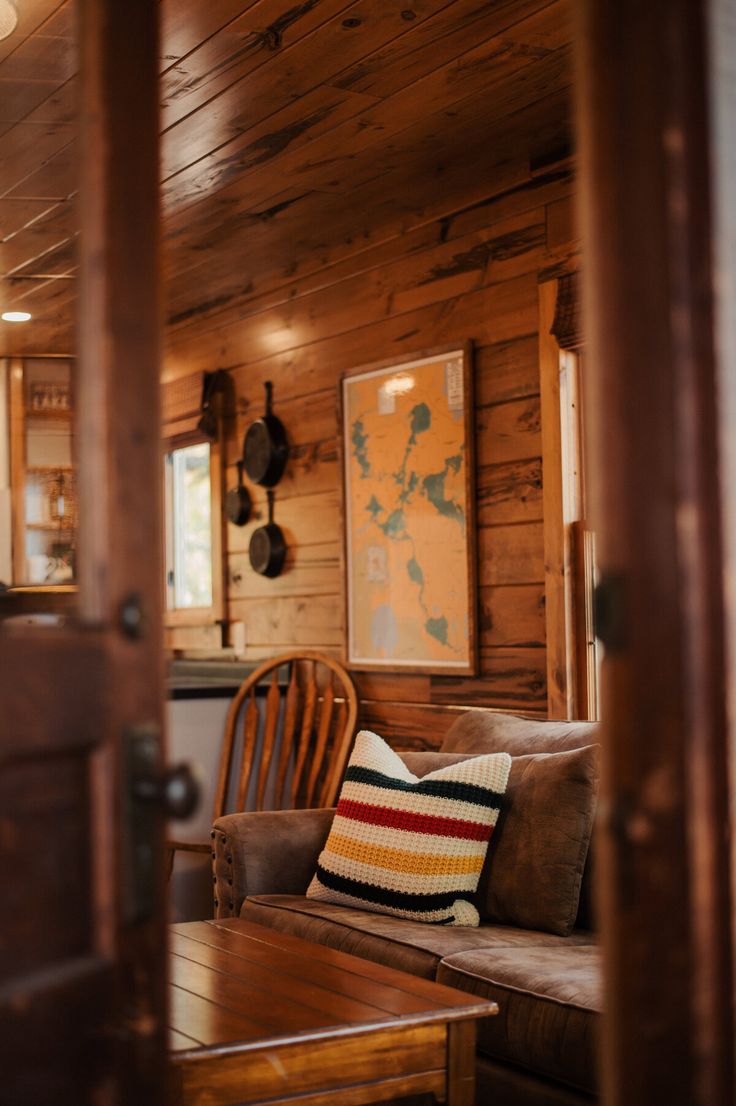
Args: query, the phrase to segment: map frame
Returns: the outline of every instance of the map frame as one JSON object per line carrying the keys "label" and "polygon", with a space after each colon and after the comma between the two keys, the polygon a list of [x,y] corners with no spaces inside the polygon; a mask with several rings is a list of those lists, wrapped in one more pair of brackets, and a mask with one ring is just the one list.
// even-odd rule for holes
{"label": "map frame", "polygon": [[[477,560],[475,448],[473,386],[473,349],[471,340],[467,340],[378,361],[348,370],[341,376],[338,393],[339,457],[342,497],[342,581],[346,664],[355,670],[372,671],[396,671],[409,674],[432,674],[448,676],[476,676],[479,661],[477,616],[478,604],[478,573]],[[467,643],[465,651],[459,659],[442,660],[437,658],[418,660],[395,651],[390,655],[361,655],[353,647],[353,628],[355,612],[359,611],[360,597],[354,585],[355,559],[351,544],[351,520],[354,506],[351,491],[350,463],[354,448],[348,423],[350,387],[370,377],[381,378],[410,371],[415,373],[442,360],[448,361],[458,359],[461,365],[462,409],[462,447],[464,455],[464,557],[466,568]]]}

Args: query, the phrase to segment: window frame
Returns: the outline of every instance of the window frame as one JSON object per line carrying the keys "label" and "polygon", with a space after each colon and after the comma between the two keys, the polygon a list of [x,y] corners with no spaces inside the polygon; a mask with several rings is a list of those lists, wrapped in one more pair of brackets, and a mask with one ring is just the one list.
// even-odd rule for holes
{"label": "window frame", "polygon": [[582,341],[563,349],[553,332],[559,287],[558,278],[539,285],[539,353],[542,430],[546,637],[548,710],[549,718],[596,720],[599,716],[599,682],[600,648],[596,640],[593,623],[593,593],[595,581],[595,536],[587,521],[581,364],[583,356]]}
{"label": "window frame", "polygon": [[[188,432],[166,437],[162,441],[162,468],[161,472],[163,517],[164,564],[163,595],[164,600],[163,623],[166,629],[187,626],[205,626],[223,623],[225,615],[225,585],[223,561],[224,544],[222,502],[223,490],[223,448],[220,434],[214,441],[196,429]],[[168,586],[167,577],[172,561],[171,553],[172,529],[169,522],[173,508],[169,492],[165,466],[167,455],[176,450],[204,443],[210,444],[210,508],[212,575],[212,604],[206,607],[172,608],[168,607]]]}

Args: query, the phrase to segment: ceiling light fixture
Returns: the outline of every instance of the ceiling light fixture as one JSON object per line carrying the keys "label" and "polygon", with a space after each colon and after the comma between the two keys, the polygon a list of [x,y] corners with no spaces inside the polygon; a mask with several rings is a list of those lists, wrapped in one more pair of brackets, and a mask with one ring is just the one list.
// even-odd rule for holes
{"label": "ceiling light fixture", "polygon": [[5,311],[0,317],[4,322],[28,322],[32,317],[30,312],[22,311]]}
{"label": "ceiling light fixture", "polygon": [[7,38],[13,33],[17,26],[18,20],[18,14],[14,3],[9,0],[0,0],[0,40]]}

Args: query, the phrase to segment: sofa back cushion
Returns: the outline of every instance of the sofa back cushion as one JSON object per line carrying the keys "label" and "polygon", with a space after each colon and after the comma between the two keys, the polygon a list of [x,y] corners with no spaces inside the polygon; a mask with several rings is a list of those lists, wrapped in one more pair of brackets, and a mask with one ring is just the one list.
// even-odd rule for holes
{"label": "sofa back cushion", "polygon": [[[489,710],[478,709],[465,711],[447,731],[441,749],[443,753],[462,753],[475,755],[504,750],[514,756],[558,752],[585,747],[598,741],[598,724],[594,722],[566,720],[549,720],[537,717],[512,714]],[[577,925],[587,929],[594,929],[593,902],[593,851],[589,851],[581,887]]]}
{"label": "sofa back cushion", "polygon": [[[512,758],[504,809],[495,832],[494,846],[484,865],[475,901],[481,917],[488,920],[567,936],[579,919],[578,913],[583,875],[589,847],[596,804],[598,772],[598,747],[589,746],[555,753],[533,753]],[[440,767],[455,764],[473,754],[425,753],[405,752],[401,757],[411,772],[420,777]]]}
{"label": "sofa back cushion", "polygon": [[481,897],[483,916],[492,921],[543,930],[564,936],[572,932],[578,913],[582,882],[591,836],[595,811],[598,775],[598,749],[596,745],[555,753],[544,753],[513,757],[507,791],[507,805],[498,827],[494,853],[482,874],[478,892]]}
{"label": "sofa back cushion", "polygon": [[558,721],[481,709],[468,711],[459,716],[446,733],[441,748],[442,753],[462,753],[476,755],[501,751],[508,752],[512,757],[538,753],[555,753],[588,746],[598,741],[598,724],[594,722],[576,721]]}

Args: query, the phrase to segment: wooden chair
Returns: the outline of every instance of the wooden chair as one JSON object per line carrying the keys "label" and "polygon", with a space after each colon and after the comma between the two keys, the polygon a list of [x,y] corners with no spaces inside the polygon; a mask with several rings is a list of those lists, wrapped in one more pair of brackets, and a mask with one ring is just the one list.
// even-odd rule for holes
{"label": "wooden chair", "polygon": [[[214,808],[213,820],[224,814],[248,809],[285,809],[333,805],[339,789],[357,719],[359,697],[347,671],[336,660],[312,650],[287,652],[260,665],[236,692],[227,715]],[[212,844],[171,840],[167,842],[169,876],[177,850],[209,854]],[[256,695],[256,687],[271,675],[265,699]],[[279,679],[281,670],[286,670],[286,681]]]}

